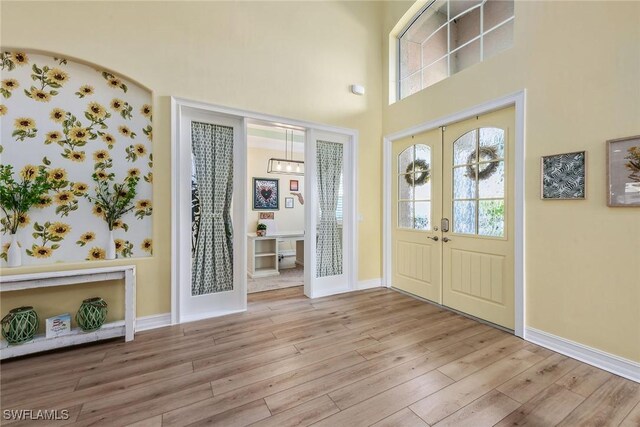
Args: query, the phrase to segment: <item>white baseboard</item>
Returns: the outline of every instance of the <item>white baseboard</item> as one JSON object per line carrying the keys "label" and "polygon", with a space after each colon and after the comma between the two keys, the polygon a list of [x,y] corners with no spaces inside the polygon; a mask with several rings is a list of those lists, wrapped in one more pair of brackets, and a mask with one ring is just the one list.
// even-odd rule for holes
{"label": "white baseboard", "polygon": [[136,332],[153,329],[157,328],[171,325],[171,313],[164,313],[155,315],[145,316],[136,318]]}
{"label": "white baseboard", "polygon": [[357,282],[355,289],[356,290],[361,290],[373,288],[382,286],[382,278],[375,278],[377,279],[373,279],[361,281]]}
{"label": "white baseboard", "polygon": [[640,363],[629,360],[573,341],[530,327],[525,327],[524,339],[531,342],[594,366],[631,380],[636,382],[640,382]]}

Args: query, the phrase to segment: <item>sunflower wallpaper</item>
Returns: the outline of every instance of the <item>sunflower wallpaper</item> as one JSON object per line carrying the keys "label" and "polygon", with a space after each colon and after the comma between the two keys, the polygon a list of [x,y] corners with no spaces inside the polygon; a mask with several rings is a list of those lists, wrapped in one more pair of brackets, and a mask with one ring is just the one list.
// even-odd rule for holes
{"label": "sunflower wallpaper", "polygon": [[[0,134],[1,164],[13,166],[15,179],[29,179],[41,167],[45,168],[53,189],[21,219],[18,237],[22,247],[22,265],[29,265],[104,259],[109,231],[100,209],[92,205],[83,195],[93,193],[95,185],[92,173],[99,179],[120,182],[127,176],[139,177],[134,209],[114,225],[117,258],[151,256],[153,251],[152,232],[152,99],[150,91],[112,73],[66,59],[28,52],[4,52],[0,53]],[[0,221],[2,250],[0,254],[2,266],[6,267],[10,233],[7,228],[7,220],[3,213]]]}

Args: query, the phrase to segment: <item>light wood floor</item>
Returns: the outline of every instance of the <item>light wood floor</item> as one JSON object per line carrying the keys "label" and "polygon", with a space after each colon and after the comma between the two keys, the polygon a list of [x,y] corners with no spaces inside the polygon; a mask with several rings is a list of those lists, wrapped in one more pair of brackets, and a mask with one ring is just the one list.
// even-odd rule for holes
{"label": "light wood floor", "polygon": [[67,409],[70,421],[40,422],[36,425],[61,425],[166,426],[195,424],[277,426],[309,425],[326,426],[543,426],[640,426],[640,385],[518,339],[509,334],[389,290],[379,289],[311,300],[303,296],[299,287],[251,295],[249,312],[141,333],[131,343],[115,341],[1,363],[2,409]]}

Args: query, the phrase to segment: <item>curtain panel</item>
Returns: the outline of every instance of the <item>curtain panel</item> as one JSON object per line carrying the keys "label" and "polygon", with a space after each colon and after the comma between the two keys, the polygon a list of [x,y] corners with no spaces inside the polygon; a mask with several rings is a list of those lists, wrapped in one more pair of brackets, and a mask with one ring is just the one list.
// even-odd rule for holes
{"label": "curtain panel", "polygon": [[343,145],[338,143],[318,140],[317,145],[317,189],[319,197],[320,217],[317,233],[318,235],[316,248],[317,256],[317,268],[316,277],[323,277],[343,274],[342,237],[337,218],[337,210],[339,198],[339,190],[343,166]]}
{"label": "curtain panel", "polygon": [[194,247],[192,259],[192,296],[233,290],[233,257],[231,207],[233,184],[233,128],[205,123],[192,122],[192,150],[196,190],[198,214],[191,217],[199,222],[192,229],[198,233],[194,238]]}

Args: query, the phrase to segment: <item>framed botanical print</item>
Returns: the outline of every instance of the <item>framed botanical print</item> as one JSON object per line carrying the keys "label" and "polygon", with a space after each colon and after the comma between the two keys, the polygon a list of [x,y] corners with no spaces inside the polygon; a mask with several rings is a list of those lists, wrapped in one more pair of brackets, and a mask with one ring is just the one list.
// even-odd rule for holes
{"label": "framed botanical print", "polygon": [[253,178],[253,210],[279,210],[279,179],[259,178]]}
{"label": "framed botanical print", "polygon": [[545,200],[580,200],[586,198],[586,151],[580,151],[578,152],[567,153],[545,156],[541,158],[541,198]]}
{"label": "framed botanical print", "polygon": [[294,198],[292,197],[285,197],[285,208],[291,209],[294,208]]}
{"label": "framed botanical print", "polygon": [[640,135],[636,136],[617,139],[607,141],[607,172],[608,206],[615,207],[640,207]]}

